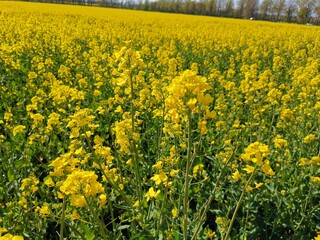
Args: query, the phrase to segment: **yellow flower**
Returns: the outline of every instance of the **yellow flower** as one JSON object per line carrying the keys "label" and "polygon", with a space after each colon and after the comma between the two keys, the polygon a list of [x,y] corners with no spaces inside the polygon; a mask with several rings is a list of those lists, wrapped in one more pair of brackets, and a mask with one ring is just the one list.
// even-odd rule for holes
{"label": "yellow flower", "polygon": [[48,216],[52,213],[51,212],[48,206],[46,205],[44,206],[42,206],[39,211],[40,214],[44,216]]}
{"label": "yellow flower", "polygon": [[14,115],[10,112],[6,112],[4,115],[4,120],[7,122],[11,121],[13,116]]}
{"label": "yellow flower", "polygon": [[210,229],[208,229],[205,233],[206,237],[210,239],[212,239],[216,237],[216,233]]}
{"label": "yellow flower", "polygon": [[63,193],[59,192],[58,191],[57,195],[59,199],[63,199],[65,196]]}
{"label": "yellow flower", "polygon": [[140,203],[141,202],[137,201],[133,204],[133,207],[138,208],[140,207]]}
{"label": "yellow flower", "polygon": [[200,103],[204,106],[210,106],[208,105],[212,103],[214,99],[213,98],[210,94],[205,94],[205,95],[201,93],[199,94],[198,94],[197,98],[199,102]]}
{"label": "yellow flower", "polygon": [[181,148],[186,149],[187,148],[187,144],[185,143],[181,143],[180,146]]}
{"label": "yellow flower", "polygon": [[0,236],[0,240],[23,240],[25,239],[21,236],[14,236],[11,234],[8,233],[3,236]]}
{"label": "yellow flower", "polygon": [[70,218],[73,220],[77,220],[80,219],[80,215],[78,214],[76,210],[73,210],[72,214],[70,214]]}
{"label": "yellow flower", "polygon": [[168,178],[166,174],[162,171],[161,170],[160,174],[154,174],[154,175],[152,178],[151,176],[151,180],[155,181],[155,184],[158,185],[162,182],[166,182]]}
{"label": "yellow flower", "polygon": [[256,189],[260,188],[263,184],[264,183],[259,183],[255,182],[255,187]]}
{"label": "yellow flower", "polygon": [[264,164],[262,166],[262,170],[267,176],[271,176],[275,175],[275,173],[270,166],[270,163],[267,159]]}
{"label": "yellow flower", "polygon": [[246,166],[247,167],[242,169],[245,170],[248,174],[252,173],[255,169],[254,167],[250,165],[246,165]]}
{"label": "yellow flower", "polygon": [[81,156],[85,155],[86,152],[85,151],[83,148],[84,147],[81,147],[77,149],[74,153],[76,155]]}
{"label": "yellow flower", "polygon": [[102,146],[104,141],[100,136],[96,135],[94,138],[94,142],[95,146]]}
{"label": "yellow flower", "polygon": [[290,109],[283,109],[281,113],[280,118],[282,120],[291,120],[294,116],[294,112]]}
{"label": "yellow flower", "polygon": [[241,175],[239,171],[237,169],[232,175],[232,179],[236,182],[240,179]]}
{"label": "yellow flower", "polygon": [[198,111],[198,107],[196,106],[197,100],[196,98],[193,98],[189,100],[186,104],[190,109],[192,112],[193,113],[197,113]]}
{"label": "yellow flower", "polygon": [[71,206],[75,206],[81,208],[87,204],[85,199],[83,195],[72,195],[70,200],[70,204]]}
{"label": "yellow flower", "polygon": [[126,164],[130,166],[132,165],[132,159],[130,159],[126,161]]}
{"label": "yellow flower", "polygon": [[31,177],[25,178],[23,179],[22,182],[20,189],[21,190],[23,190],[26,195],[29,195],[31,193],[35,193],[38,189],[37,185],[39,184],[39,180],[35,177],[33,176],[29,176]]}
{"label": "yellow flower", "polygon": [[198,164],[194,166],[193,169],[193,177],[196,178],[198,176],[204,175],[206,172],[203,168],[204,168],[204,165],[202,164]]}
{"label": "yellow flower", "polygon": [[214,111],[215,110],[211,111],[207,109],[206,112],[205,117],[208,118],[214,119],[217,115],[218,114]]}
{"label": "yellow flower", "polygon": [[303,139],[303,143],[307,143],[306,144],[310,143],[316,139],[316,136],[314,134],[310,134],[308,135]]}
{"label": "yellow flower", "polygon": [[155,164],[151,167],[159,170],[163,169],[162,168],[163,162],[161,161],[157,161],[156,164]]}
{"label": "yellow flower", "polygon": [[225,130],[226,128],[226,122],[224,121],[217,121],[215,125],[216,125],[216,127],[220,130]]}
{"label": "yellow flower", "polygon": [[105,205],[106,204],[106,200],[107,198],[105,194],[101,194],[99,197],[99,205],[100,207]]}
{"label": "yellow flower", "polygon": [[75,195],[82,194],[88,197],[94,196],[104,191],[102,184],[97,181],[98,176],[92,171],[76,170],[69,174],[66,180],[65,180],[60,188],[60,191],[68,195]]}
{"label": "yellow flower", "polygon": [[151,198],[155,198],[159,195],[160,191],[161,190],[157,190],[157,191],[156,193],[153,187],[151,187],[145,195],[145,196],[147,199],[148,202]]}
{"label": "yellow flower", "polygon": [[38,113],[34,114],[31,114],[31,118],[33,119],[33,123],[32,127],[33,129],[37,127],[44,119],[44,116]]}
{"label": "yellow flower", "polygon": [[104,110],[102,106],[99,106],[96,110],[98,113],[99,114],[101,115],[105,113],[105,108]]}
{"label": "yellow flower", "polygon": [[71,132],[69,137],[70,139],[77,138],[79,137],[80,133],[79,134],[80,128],[75,127],[71,129]]}
{"label": "yellow flower", "polygon": [[20,125],[19,125],[13,128],[13,135],[15,136],[20,133],[23,133],[26,128],[26,126]]}
{"label": "yellow flower", "polygon": [[28,75],[29,80],[30,79],[34,79],[37,78],[38,75],[34,72],[29,72]]}
{"label": "yellow flower", "polygon": [[[264,144],[262,144],[258,142],[255,142],[249,145],[249,146],[244,149],[245,153],[242,155],[241,156],[244,160],[248,160],[254,156],[254,157],[258,158],[261,156],[263,158],[264,158],[268,156],[270,152],[268,146]],[[257,154],[259,154],[258,157],[257,156]]]}
{"label": "yellow flower", "polygon": [[249,184],[246,188],[247,191],[251,192],[253,189]]}
{"label": "yellow flower", "polygon": [[179,171],[180,170],[177,170],[171,169],[170,174],[171,177],[174,177],[178,175]]}
{"label": "yellow flower", "polygon": [[2,236],[2,234],[7,232],[7,229],[5,228],[0,227],[0,236]]}
{"label": "yellow flower", "polygon": [[312,176],[311,175],[310,181],[313,183],[320,183],[320,177]]}
{"label": "yellow flower", "polygon": [[320,165],[320,156],[313,156],[310,160],[310,164]]}
{"label": "yellow flower", "polygon": [[44,184],[50,187],[54,187],[55,185],[55,184],[52,179],[53,178],[49,177],[45,179],[47,180],[44,181]]}
{"label": "yellow flower", "polygon": [[250,161],[251,157],[252,156],[248,153],[243,153],[242,155],[241,153],[241,158],[246,161]]}
{"label": "yellow flower", "polygon": [[299,162],[299,166],[304,166],[308,164],[309,159],[307,158],[301,158]]}
{"label": "yellow flower", "polygon": [[46,133],[50,133],[53,129],[53,126],[57,126],[61,125],[60,118],[60,114],[56,113],[51,113],[48,117],[46,131]]}
{"label": "yellow flower", "polygon": [[284,139],[282,139],[280,135],[277,135],[275,139],[274,140],[274,144],[276,148],[283,148],[288,146],[288,142]]}
{"label": "yellow flower", "polygon": [[98,96],[102,95],[101,91],[97,90],[94,90],[94,96]]}
{"label": "yellow flower", "polygon": [[179,212],[177,208],[173,208],[171,212],[173,217],[176,218],[178,216]]}
{"label": "yellow flower", "polygon": [[317,231],[317,236],[313,239],[316,240],[320,240],[320,231]]}
{"label": "yellow flower", "polygon": [[200,129],[200,133],[203,135],[207,134],[208,130],[206,126],[207,122],[208,121],[203,120],[205,121],[202,121],[198,122],[198,128]]}

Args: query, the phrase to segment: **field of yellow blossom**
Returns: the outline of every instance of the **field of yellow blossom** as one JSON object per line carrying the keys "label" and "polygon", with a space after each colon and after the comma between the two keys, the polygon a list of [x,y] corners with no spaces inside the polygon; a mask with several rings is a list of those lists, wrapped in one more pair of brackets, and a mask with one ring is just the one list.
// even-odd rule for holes
{"label": "field of yellow blossom", "polygon": [[320,221],[320,27],[217,18],[90,7],[0,1],[0,239],[60,240],[65,239],[292,239],[319,239]]}

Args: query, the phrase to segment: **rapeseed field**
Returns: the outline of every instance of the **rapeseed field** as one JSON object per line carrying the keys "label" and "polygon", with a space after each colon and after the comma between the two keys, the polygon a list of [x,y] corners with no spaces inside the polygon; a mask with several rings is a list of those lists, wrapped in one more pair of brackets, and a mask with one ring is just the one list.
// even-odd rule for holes
{"label": "rapeseed field", "polygon": [[0,239],[246,239],[319,239],[320,222],[320,27],[241,20],[90,7],[1,1],[0,7]]}

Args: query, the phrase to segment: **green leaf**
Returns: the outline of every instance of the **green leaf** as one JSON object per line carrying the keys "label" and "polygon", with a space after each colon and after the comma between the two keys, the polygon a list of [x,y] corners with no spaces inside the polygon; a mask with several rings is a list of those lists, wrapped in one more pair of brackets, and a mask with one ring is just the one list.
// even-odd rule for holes
{"label": "green leaf", "polygon": [[87,226],[83,224],[82,226],[84,231],[84,235],[86,240],[93,240],[95,239],[95,235],[88,226]]}
{"label": "green leaf", "polygon": [[8,180],[11,182],[15,180],[14,174],[12,170],[13,169],[9,169],[7,173]]}
{"label": "green leaf", "polygon": [[123,225],[119,227],[118,226],[118,230],[122,230],[125,229],[130,228],[130,225]]}

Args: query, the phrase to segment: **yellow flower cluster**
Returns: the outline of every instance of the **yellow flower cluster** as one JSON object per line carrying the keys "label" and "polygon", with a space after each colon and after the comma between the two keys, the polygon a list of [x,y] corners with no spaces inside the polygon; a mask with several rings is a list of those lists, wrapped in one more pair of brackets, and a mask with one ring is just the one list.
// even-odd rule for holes
{"label": "yellow flower cluster", "polygon": [[204,93],[212,88],[209,85],[206,78],[197,75],[197,71],[186,70],[179,76],[173,79],[168,86],[167,89],[168,94],[165,100],[165,113],[164,120],[166,120],[163,130],[164,132],[172,135],[181,134],[182,129],[180,125],[187,121],[186,117],[191,111],[191,114],[196,114],[200,112],[204,112],[204,119],[198,122],[198,126],[200,133],[204,135],[208,132],[206,125],[207,123],[206,119],[214,117],[212,112],[210,110],[210,104],[214,101],[210,94]]}
{"label": "yellow flower cluster", "polygon": [[64,181],[60,187],[60,191],[65,194],[67,195],[71,195],[71,201],[70,201],[72,206],[83,207],[86,203],[86,198],[94,197],[95,196],[100,193],[104,192],[104,189],[101,183],[97,182],[98,177],[94,172],[90,171],[78,170],[79,171],[75,171],[68,175],[67,179]]}
{"label": "yellow flower cluster", "polygon": [[265,160],[265,158],[269,156],[270,152],[268,146],[264,144],[258,142],[254,142],[244,149],[244,153],[240,157],[246,162],[252,162],[253,166],[248,164],[243,170],[244,170],[248,173],[250,173],[254,172],[256,167],[261,167],[262,172],[266,175],[269,176],[273,176],[275,173],[270,166],[270,162],[269,160]]}

